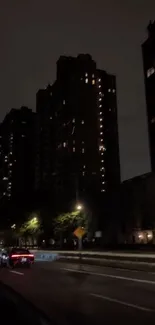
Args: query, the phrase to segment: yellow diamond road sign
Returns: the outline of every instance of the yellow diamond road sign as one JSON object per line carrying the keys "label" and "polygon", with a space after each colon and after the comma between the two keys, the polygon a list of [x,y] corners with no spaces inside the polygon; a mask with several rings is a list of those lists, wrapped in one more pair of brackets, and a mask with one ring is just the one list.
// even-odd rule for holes
{"label": "yellow diamond road sign", "polygon": [[80,227],[79,225],[79,227],[75,229],[74,234],[76,237],[80,239],[81,238],[85,235],[86,231],[84,228],[85,227]]}

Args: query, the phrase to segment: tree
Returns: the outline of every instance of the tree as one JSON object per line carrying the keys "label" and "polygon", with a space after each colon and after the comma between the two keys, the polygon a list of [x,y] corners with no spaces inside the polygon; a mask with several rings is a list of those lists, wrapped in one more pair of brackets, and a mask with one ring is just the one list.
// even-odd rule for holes
{"label": "tree", "polygon": [[53,224],[55,236],[56,235],[60,236],[60,238],[61,243],[64,235],[68,238],[73,236],[73,231],[79,226],[81,226],[87,229],[87,219],[85,213],[82,211],[73,211],[75,212],[65,213],[64,213],[56,217]]}
{"label": "tree", "polygon": [[34,212],[30,214],[27,221],[24,222],[21,227],[20,227],[18,232],[20,237],[24,237],[25,239],[26,240],[29,236],[34,242],[34,237],[36,240],[41,233],[42,233],[41,224],[39,213]]}

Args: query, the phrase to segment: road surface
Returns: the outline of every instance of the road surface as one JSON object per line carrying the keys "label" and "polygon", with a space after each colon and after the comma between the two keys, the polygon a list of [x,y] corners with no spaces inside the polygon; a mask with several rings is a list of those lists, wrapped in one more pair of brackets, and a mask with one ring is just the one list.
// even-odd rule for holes
{"label": "road surface", "polygon": [[123,322],[126,324],[138,323],[143,324],[154,324],[155,320],[155,273],[151,273],[127,270],[123,270],[116,268],[89,266],[81,266],[73,264],[56,262],[37,262],[32,269],[27,269],[21,268],[13,270],[8,270],[4,268],[0,269],[0,280],[13,288],[42,310],[49,316],[53,317],[62,324],[102,324],[114,324],[118,322]]}

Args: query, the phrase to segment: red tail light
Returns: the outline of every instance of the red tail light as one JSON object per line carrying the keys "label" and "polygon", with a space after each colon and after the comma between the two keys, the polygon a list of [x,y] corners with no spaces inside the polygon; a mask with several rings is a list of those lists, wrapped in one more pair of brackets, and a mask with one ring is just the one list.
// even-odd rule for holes
{"label": "red tail light", "polygon": [[26,257],[33,257],[34,259],[34,255],[32,254],[20,254],[22,255],[18,254],[14,254],[9,257],[13,258]]}

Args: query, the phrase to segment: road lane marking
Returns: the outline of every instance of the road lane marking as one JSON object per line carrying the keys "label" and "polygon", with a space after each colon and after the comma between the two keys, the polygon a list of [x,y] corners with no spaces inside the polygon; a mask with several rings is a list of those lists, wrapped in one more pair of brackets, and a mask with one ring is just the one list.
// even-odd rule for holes
{"label": "road lane marking", "polygon": [[155,285],[155,281],[153,281],[141,279],[132,278],[120,276],[115,275],[111,275],[102,273],[90,272],[91,271],[78,270],[66,268],[61,268],[62,270],[70,272],[81,273],[88,274],[92,275],[105,277],[121,280],[136,282],[138,283],[149,284]]}
{"label": "road lane marking", "polygon": [[11,270],[10,273],[12,273],[20,275],[24,275],[24,273],[16,271]]}
{"label": "road lane marking", "polygon": [[105,296],[97,294],[91,293],[89,295],[94,297],[104,299],[102,300],[107,300],[107,301],[123,305],[127,307],[129,307],[144,311],[149,312],[154,312],[155,310],[145,307],[144,307],[137,305],[121,301],[117,299],[112,298]]}

